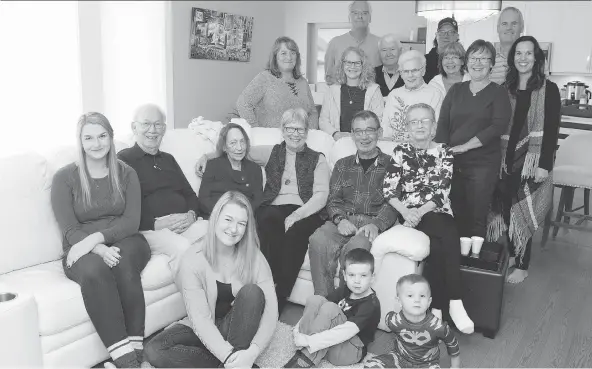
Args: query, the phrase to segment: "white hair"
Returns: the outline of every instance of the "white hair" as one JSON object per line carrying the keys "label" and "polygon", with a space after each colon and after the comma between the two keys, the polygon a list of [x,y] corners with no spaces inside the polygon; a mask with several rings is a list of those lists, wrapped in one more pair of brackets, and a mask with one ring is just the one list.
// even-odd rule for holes
{"label": "white hair", "polygon": [[389,42],[394,42],[396,46],[400,51],[401,47],[401,43],[400,43],[395,35],[391,33],[390,33],[383,36],[379,39],[378,44],[379,50],[380,48],[382,43]]}
{"label": "white hair", "polygon": [[369,13],[372,14],[372,9],[371,5],[368,1],[364,0],[354,0],[349,4],[348,9],[349,13],[351,13],[353,5],[357,2],[359,2],[366,3],[366,4],[368,7]]}
{"label": "white hair", "polygon": [[398,69],[402,69],[403,64],[411,60],[415,60],[415,59],[419,60],[422,66],[422,67],[426,65],[426,59],[423,53],[418,52],[420,51],[414,50],[410,50],[406,51],[399,57],[398,64]]}
{"label": "white hair", "polygon": [[520,32],[521,34],[524,30],[524,20],[522,12],[517,8],[515,7],[505,7],[499,14],[497,23],[497,27],[499,28],[501,24],[502,15],[506,12],[509,11],[513,11],[517,13],[520,21]]}

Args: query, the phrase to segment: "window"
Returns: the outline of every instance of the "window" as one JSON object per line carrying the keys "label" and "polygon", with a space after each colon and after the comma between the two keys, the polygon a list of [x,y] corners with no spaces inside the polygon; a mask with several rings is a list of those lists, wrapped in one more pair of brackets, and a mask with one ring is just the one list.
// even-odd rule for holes
{"label": "window", "polygon": [[325,81],[324,63],[325,53],[331,39],[335,37],[346,33],[351,29],[351,25],[348,23],[310,23],[308,29],[308,48],[307,77],[310,83],[316,83]]}

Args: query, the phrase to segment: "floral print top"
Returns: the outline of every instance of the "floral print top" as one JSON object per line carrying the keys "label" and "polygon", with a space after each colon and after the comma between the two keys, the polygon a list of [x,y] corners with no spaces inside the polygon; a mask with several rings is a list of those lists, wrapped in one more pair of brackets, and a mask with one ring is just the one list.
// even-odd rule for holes
{"label": "floral print top", "polygon": [[416,148],[409,143],[399,143],[394,149],[390,162],[387,167],[383,187],[384,196],[387,201],[393,198],[398,198],[407,208],[417,208],[432,200],[436,205],[434,211],[453,215],[450,205],[449,197],[453,167],[453,155],[450,147],[445,144],[436,144],[436,147],[425,150]]}

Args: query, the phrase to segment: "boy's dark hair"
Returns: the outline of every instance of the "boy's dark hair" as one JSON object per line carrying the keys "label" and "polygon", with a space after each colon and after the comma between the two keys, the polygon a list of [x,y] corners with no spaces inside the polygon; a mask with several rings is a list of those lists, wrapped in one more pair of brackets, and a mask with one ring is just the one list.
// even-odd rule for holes
{"label": "boy's dark hair", "polygon": [[374,273],[374,258],[372,254],[368,250],[361,248],[351,249],[345,256],[345,261],[344,270],[348,265],[353,264],[369,264],[371,268],[371,272]]}
{"label": "boy's dark hair", "polygon": [[399,291],[401,287],[404,283],[416,284],[417,283],[425,283],[430,291],[430,295],[431,293],[431,288],[426,278],[421,275],[417,274],[409,274],[404,276],[399,279],[396,285],[397,295],[399,294]]}

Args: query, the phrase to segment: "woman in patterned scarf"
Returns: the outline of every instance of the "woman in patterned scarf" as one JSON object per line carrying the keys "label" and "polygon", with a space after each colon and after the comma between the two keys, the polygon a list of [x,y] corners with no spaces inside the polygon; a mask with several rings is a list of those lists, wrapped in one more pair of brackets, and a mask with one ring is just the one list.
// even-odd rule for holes
{"label": "woman in patterned scarf", "polygon": [[505,82],[510,98],[512,109],[512,118],[506,134],[502,136],[502,160],[501,180],[495,194],[488,230],[488,239],[495,240],[507,229],[510,242],[511,265],[516,267],[508,276],[509,283],[519,283],[527,277],[531,251],[532,236],[544,219],[551,206],[553,189],[552,172],[561,114],[561,105],[559,91],[556,84],[546,79],[544,72],[545,64],[545,56],[536,39],[531,36],[522,36],[516,40],[509,51],[508,64],[509,68]]}
{"label": "woman in patterned scarf", "polygon": [[449,197],[453,165],[453,153],[450,147],[433,141],[436,130],[436,121],[434,109],[429,104],[419,103],[409,106],[405,119],[409,134],[409,142],[399,143],[395,148],[385,176],[383,190],[385,199],[399,212],[401,222],[405,226],[412,227],[426,234],[430,239],[430,254],[427,259],[426,277],[432,288],[432,313],[442,319],[442,309],[449,307],[449,313],[457,328],[463,333],[470,334],[474,329],[474,324],[467,314],[461,299],[460,264],[460,240],[450,205]]}

